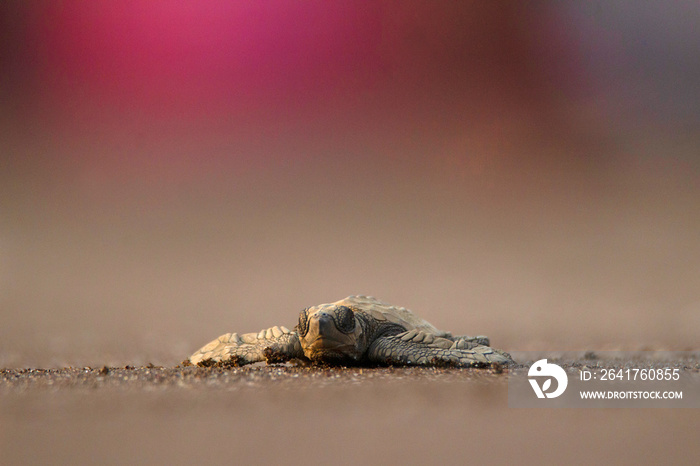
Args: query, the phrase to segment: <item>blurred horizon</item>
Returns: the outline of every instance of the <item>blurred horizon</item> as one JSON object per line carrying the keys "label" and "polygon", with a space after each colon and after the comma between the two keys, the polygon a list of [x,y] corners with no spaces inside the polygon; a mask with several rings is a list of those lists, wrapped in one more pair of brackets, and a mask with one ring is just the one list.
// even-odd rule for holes
{"label": "blurred horizon", "polygon": [[700,318],[700,208],[700,44],[695,38],[700,9],[690,0],[643,6],[634,2],[286,2],[210,2],[4,2],[0,8],[0,140],[0,366],[177,363],[208,340],[229,331],[248,332],[278,324],[293,325],[299,308],[364,293],[411,309],[439,327],[453,332],[489,334],[495,347],[511,350],[696,349]]}

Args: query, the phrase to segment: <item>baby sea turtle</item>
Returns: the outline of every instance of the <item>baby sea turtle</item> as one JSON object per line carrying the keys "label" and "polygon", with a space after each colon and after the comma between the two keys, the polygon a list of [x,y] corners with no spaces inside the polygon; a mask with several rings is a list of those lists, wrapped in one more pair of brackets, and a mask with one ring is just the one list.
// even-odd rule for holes
{"label": "baby sea turtle", "polygon": [[490,347],[487,336],[452,336],[449,332],[440,331],[428,322],[418,317],[406,308],[389,305],[369,296],[350,296],[337,302],[310,307],[301,311],[298,324],[294,330],[276,326],[259,332],[246,334],[228,333],[209,343],[194,353],[189,360],[192,364],[205,366],[217,363],[238,366],[263,361],[270,363],[283,362],[293,359],[309,360],[313,362],[337,365],[356,365],[361,364],[478,367],[487,366],[493,363],[504,365],[513,362],[509,354]]}

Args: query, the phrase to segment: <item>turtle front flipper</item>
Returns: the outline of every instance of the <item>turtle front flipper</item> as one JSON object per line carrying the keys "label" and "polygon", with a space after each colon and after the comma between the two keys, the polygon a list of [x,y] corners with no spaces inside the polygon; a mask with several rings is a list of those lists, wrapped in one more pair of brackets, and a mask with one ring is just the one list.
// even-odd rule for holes
{"label": "turtle front flipper", "polygon": [[374,341],[369,348],[367,355],[372,362],[383,364],[397,364],[404,365],[470,367],[486,366],[493,363],[508,364],[513,362],[512,358],[505,352],[461,338],[453,340],[418,331],[414,329],[397,335],[381,337]]}
{"label": "turtle front flipper", "polygon": [[209,343],[194,353],[188,360],[193,364],[207,366],[216,363],[228,363],[235,366],[240,366],[262,361],[275,362],[282,362],[290,359],[304,357],[297,333],[286,328],[277,326],[262,330],[258,333],[249,333],[240,335],[236,333],[228,333]]}

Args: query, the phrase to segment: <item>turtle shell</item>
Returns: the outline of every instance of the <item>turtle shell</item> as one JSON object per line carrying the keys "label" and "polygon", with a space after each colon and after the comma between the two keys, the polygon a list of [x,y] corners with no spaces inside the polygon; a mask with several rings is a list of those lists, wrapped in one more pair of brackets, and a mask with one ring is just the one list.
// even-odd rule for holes
{"label": "turtle shell", "polygon": [[380,321],[386,321],[398,324],[402,326],[407,330],[416,329],[423,332],[441,336],[449,335],[449,333],[439,330],[427,321],[419,317],[407,308],[394,306],[383,302],[371,296],[363,296],[353,295],[333,303],[333,305],[342,306],[358,309],[365,312],[374,318]]}

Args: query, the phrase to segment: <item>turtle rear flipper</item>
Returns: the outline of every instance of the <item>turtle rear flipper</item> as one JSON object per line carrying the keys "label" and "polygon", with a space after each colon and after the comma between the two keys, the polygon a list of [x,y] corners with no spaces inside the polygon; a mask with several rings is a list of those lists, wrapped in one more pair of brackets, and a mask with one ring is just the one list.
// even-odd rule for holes
{"label": "turtle rear flipper", "polygon": [[249,333],[240,335],[236,333],[230,333],[223,335],[209,343],[194,353],[189,359],[192,364],[203,366],[219,363],[229,363],[235,366],[239,366],[263,361],[278,362],[290,359],[304,357],[297,333],[286,328],[275,326],[256,333]]}
{"label": "turtle rear flipper", "polygon": [[508,364],[513,362],[511,357],[507,353],[482,345],[470,340],[461,339],[453,340],[418,331],[414,329],[397,335],[380,337],[371,344],[368,350],[367,356],[370,361],[382,364],[390,364],[432,366],[475,367],[487,366],[493,363]]}
{"label": "turtle rear flipper", "polygon": [[477,336],[461,335],[450,337],[453,341],[464,340],[469,344],[473,346],[481,345],[484,346],[490,346],[490,340],[487,336],[481,335]]}

